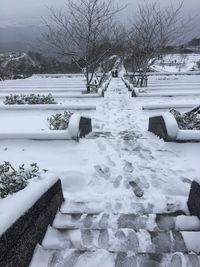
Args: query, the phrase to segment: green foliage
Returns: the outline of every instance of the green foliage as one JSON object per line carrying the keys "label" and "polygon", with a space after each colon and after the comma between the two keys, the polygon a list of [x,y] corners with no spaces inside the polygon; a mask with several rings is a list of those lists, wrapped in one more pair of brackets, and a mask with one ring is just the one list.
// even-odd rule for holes
{"label": "green foliage", "polygon": [[4,102],[5,105],[25,104],[56,104],[56,103],[52,95],[51,94],[45,95],[34,94],[26,95],[22,94],[18,95],[16,94],[12,95],[12,93],[10,96],[6,96],[6,98]]}
{"label": "green foliage", "polygon": [[49,124],[49,129],[52,130],[64,130],[68,128],[69,121],[73,113],[72,113],[69,111],[64,111],[64,113],[63,114],[59,113],[56,114],[51,116],[52,117],[48,117],[47,120]]}
{"label": "green foliage", "polygon": [[[40,176],[40,171],[38,166],[37,163],[32,163],[29,168],[25,168],[24,164],[20,166],[19,166],[18,170],[13,167],[10,162],[6,161],[4,163],[0,165],[0,198],[4,198],[10,194],[13,194],[23,189],[27,186],[29,180]],[[42,170],[45,172],[48,170]]]}
{"label": "green foliage", "polygon": [[170,109],[170,114],[171,112],[174,116],[178,124],[179,129],[200,130],[200,120],[199,109],[195,109],[195,111],[193,111],[181,114],[180,112],[174,109]]}

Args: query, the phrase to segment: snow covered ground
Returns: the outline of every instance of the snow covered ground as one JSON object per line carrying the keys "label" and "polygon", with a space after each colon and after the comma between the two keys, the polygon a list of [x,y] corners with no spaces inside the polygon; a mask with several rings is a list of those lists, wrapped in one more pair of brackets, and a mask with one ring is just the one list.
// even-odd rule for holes
{"label": "snow covered ground", "polygon": [[181,72],[194,71],[198,71],[199,69],[197,65],[197,62],[200,61],[200,54],[196,54],[194,53],[190,54],[186,54],[182,53],[184,54],[169,54],[165,56],[163,56],[163,58],[158,60],[154,63],[152,67],[155,71],[168,72]]}
{"label": "snow covered ground", "polygon": [[[96,105],[96,110],[85,111],[81,113],[92,116],[93,132],[79,142],[71,141],[18,141],[0,140],[0,162],[9,161],[15,166],[36,162],[43,169],[48,169],[49,175],[61,178],[66,201],[63,208],[65,213],[98,213],[102,212],[115,214],[122,213],[131,214],[158,213],[171,212],[181,209],[187,213],[187,201],[191,180],[200,180],[199,173],[200,143],[166,143],[147,131],[149,116],[163,111],[142,110],[143,106],[148,104],[177,103],[200,103],[200,96],[155,97],[142,97],[132,98],[124,84],[120,78],[116,78],[111,81],[104,98],[87,99],[59,99],[59,103],[66,104],[85,104]],[[47,128],[46,117],[56,112],[49,110],[40,110],[38,111],[1,111],[0,115],[1,131],[43,130]],[[68,78],[40,78],[36,77],[27,80],[2,82],[0,88],[18,85],[28,88],[38,86],[65,86],[65,81],[68,88],[72,88]],[[200,84],[200,76],[190,76],[150,77],[149,82],[150,87],[160,86],[160,88],[170,86],[190,86],[190,83]],[[106,252],[97,251],[95,255],[99,256],[93,264],[85,266],[113,266],[113,256],[107,257]],[[135,189],[131,182],[135,182],[144,194],[141,198],[134,193]],[[76,77],[73,82],[82,88],[83,82],[82,77]],[[43,253],[40,259],[42,264]],[[83,266],[82,262],[77,266]],[[65,266],[63,265],[51,265],[55,266]],[[36,264],[35,266],[44,267]],[[102,265],[105,259],[106,263]]]}
{"label": "snow covered ground", "polygon": [[[190,186],[189,180],[199,179],[198,159],[200,155],[199,144],[183,144],[165,143],[147,131],[149,116],[156,113],[156,111],[142,111],[142,105],[153,103],[167,103],[162,97],[148,98],[132,98],[120,78],[112,80],[105,98],[80,100],[72,99],[59,99],[63,104],[70,103],[92,104],[97,106],[97,111],[83,111],[82,114],[91,115],[93,122],[93,133],[78,143],[71,141],[0,141],[0,161],[8,160],[15,165],[26,163],[36,162],[43,168],[48,169],[50,173],[60,177],[63,182],[65,197],[72,201],[100,201],[105,202],[105,210],[112,211],[134,212],[134,202],[150,203],[155,211],[161,211],[174,210],[182,207],[186,208],[186,201]],[[1,132],[26,130],[30,131],[47,129],[46,118],[56,111],[0,111]],[[177,103],[199,102],[200,97],[170,97],[168,103],[175,101]],[[135,180],[144,191],[144,196],[138,199],[134,194],[129,182]],[[57,84],[62,82],[53,78],[42,79],[36,78],[18,82],[28,84],[28,80],[34,80],[34,83]],[[180,81],[191,80],[196,83],[200,83],[199,76],[190,77],[186,76],[176,78],[176,83]],[[148,80],[151,85],[160,83],[166,86],[166,82],[155,77]],[[80,78],[76,78],[77,83],[81,83]],[[10,81],[6,84],[14,83]]]}

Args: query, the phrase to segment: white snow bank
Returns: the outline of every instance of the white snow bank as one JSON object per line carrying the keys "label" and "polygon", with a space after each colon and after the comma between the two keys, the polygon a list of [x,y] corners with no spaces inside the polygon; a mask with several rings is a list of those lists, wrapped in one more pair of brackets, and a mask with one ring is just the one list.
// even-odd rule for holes
{"label": "white snow bank", "polygon": [[19,140],[25,139],[28,140],[68,140],[72,139],[73,135],[71,133],[70,135],[68,130],[60,130],[56,131],[52,130],[44,130],[46,131],[30,132],[8,132],[0,133],[0,140],[18,139]]}
{"label": "white snow bank", "polygon": [[51,77],[55,78],[53,77],[59,78],[57,77],[61,78],[63,77],[64,78],[76,78],[80,77],[85,78],[84,74],[80,73],[76,73],[78,74],[33,74],[31,78],[39,78],[37,77],[46,78]]}
{"label": "white snow bank", "polygon": [[35,202],[54,184],[55,184],[58,179],[57,177],[52,177],[48,178],[44,177],[42,178],[33,180],[28,184],[26,188],[18,192],[3,199],[0,199],[0,236],[15,222],[32,207]]}
{"label": "white snow bank", "polygon": [[176,120],[172,114],[168,112],[165,113],[164,112],[162,116],[165,122],[167,132],[169,137],[175,139],[176,139],[179,129],[178,130],[178,125]]}
{"label": "white snow bank", "polygon": [[88,174],[82,172],[76,171],[64,171],[66,172],[59,173],[59,177],[61,178],[63,191],[72,193],[74,192],[78,192],[84,189],[86,189],[87,186],[90,178]]}
{"label": "white snow bank", "polygon": [[[93,98],[100,97],[98,93],[86,94],[81,94],[77,93],[72,94],[68,93],[70,94],[65,93],[67,94],[57,94],[53,93],[52,96],[54,98]],[[0,98],[4,99],[7,95],[8,97],[8,94],[0,94]],[[46,96],[48,95],[46,94],[42,94]]]}
{"label": "white snow bank", "polygon": [[35,88],[34,89],[32,88],[29,89],[28,87],[24,89],[18,89],[18,87],[14,88],[15,87],[3,87],[3,90],[1,86],[0,89],[0,93],[15,94],[39,94],[52,93],[50,94],[57,93],[80,93],[83,91],[83,87],[68,87],[70,88],[63,87],[59,87],[55,88],[51,87],[37,87],[31,86]]}
{"label": "white snow bank", "polygon": [[81,116],[78,114],[73,114],[70,119],[68,127],[68,132],[72,139],[77,139],[79,136],[79,130],[80,120]]}
{"label": "white snow bank", "polygon": [[103,86],[99,88],[98,91],[98,95],[102,97],[104,93],[105,89],[105,85],[103,88]]}
{"label": "white snow bank", "polygon": [[70,119],[68,127],[66,130],[49,130],[37,131],[29,132],[31,131],[23,132],[6,132],[0,133],[0,140],[16,139],[37,140],[69,140],[73,139],[77,140],[79,136],[79,131],[81,114],[73,114]]}
{"label": "white snow bank", "polygon": [[23,105],[0,105],[0,110],[96,110],[96,106],[92,105],[80,105],[82,104],[75,105],[71,105],[53,104],[39,104],[29,105],[25,104]]}
{"label": "white snow bank", "polygon": [[170,71],[166,71],[164,72],[148,72],[147,75],[150,76],[163,76],[178,75],[176,76],[181,75],[200,75],[200,71],[188,71],[182,72],[172,71],[168,72]]}
{"label": "white snow bank", "polygon": [[179,130],[177,136],[177,140],[183,141],[187,140],[196,141],[200,141],[200,130]]}
{"label": "white snow bank", "polygon": [[144,97],[167,97],[184,96],[200,96],[200,92],[199,90],[191,91],[193,90],[189,91],[173,92],[162,92],[162,91],[155,93],[140,93],[139,92],[137,88],[134,88],[135,92],[138,92],[138,93],[136,93],[137,96]]}
{"label": "white snow bank", "polygon": [[149,105],[145,105],[141,108],[144,110],[150,110],[163,109],[178,108],[192,108],[196,106],[198,106],[198,104],[196,103],[191,104],[193,103],[187,104],[188,103],[183,104],[177,103],[172,104],[174,103],[170,104],[163,104]]}
{"label": "white snow bank", "polygon": [[198,91],[200,90],[200,86],[199,84],[195,85],[185,84],[187,85],[178,84],[180,85],[175,85],[171,84],[170,86],[166,85],[168,86],[162,85],[158,86],[148,85],[149,86],[145,89],[148,89],[150,91],[167,91],[171,90],[176,91],[182,90],[180,91],[190,91],[194,90]]}

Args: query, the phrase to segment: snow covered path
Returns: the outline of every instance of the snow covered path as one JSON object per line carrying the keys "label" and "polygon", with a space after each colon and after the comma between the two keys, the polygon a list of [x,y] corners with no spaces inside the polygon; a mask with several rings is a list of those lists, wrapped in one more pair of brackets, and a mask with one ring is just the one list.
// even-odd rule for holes
{"label": "snow covered path", "polygon": [[[193,150],[199,144],[172,144],[166,143],[147,132],[148,114],[141,110],[144,100],[131,97],[121,79],[113,79],[104,98],[97,106],[97,111],[93,119],[93,132],[79,143],[77,147],[70,145],[70,151],[66,152],[66,165],[63,167],[63,159],[59,165],[64,172],[56,172],[62,180],[65,201],[52,226],[48,230],[41,246],[38,246],[30,267],[130,267],[135,266],[142,267],[159,266],[172,267],[193,266],[199,266],[199,257],[195,254],[184,254],[187,250],[181,234],[175,227],[176,218],[172,216],[158,215],[179,210],[187,211],[186,203],[190,186],[190,180],[198,176],[198,168],[194,168],[196,162],[189,152]],[[187,232],[189,241],[191,234]],[[194,160],[194,165],[188,166]],[[72,157],[70,161],[69,152]]]}
{"label": "snow covered path", "polygon": [[[144,203],[145,207],[150,207],[151,211],[158,212],[173,211],[181,208],[185,210],[186,206],[186,200],[190,186],[187,182],[187,177],[184,177],[184,171],[174,166],[174,160],[176,160],[179,168],[179,157],[169,144],[165,143],[146,131],[147,130],[148,118],[142,115],[141,106],[137,104],[138,99],[131,98],[121,79],[113,79],[111,83],[105,98],[99,106],[95,117],[94,132],[91,136],[95,136],[95,132],[101,133],[95,141],[96,149],[95,149],[99,156],[95,157],[91,165],[93,169],[86,191],[80,191],[71,195],[66,190],[66,198],[71,200],[87,202],[93,199],[97,201],[105,202],[105,206],[101,209],[108,212],[134,212],[135,202]],[[143,197],[139,198],[134,194],[135,182],[140,188],[140,193],[144,192]],[[90,141],[86,139],[81,142],[87,142],[90,147]]]}

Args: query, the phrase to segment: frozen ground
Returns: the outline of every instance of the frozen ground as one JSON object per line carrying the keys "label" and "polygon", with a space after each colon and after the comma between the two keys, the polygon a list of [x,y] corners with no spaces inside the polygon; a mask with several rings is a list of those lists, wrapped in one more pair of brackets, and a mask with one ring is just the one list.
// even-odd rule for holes
{"label": "frozen ground", "polygon": [[[50,175],[54,175],[61,178],[66,201],[62,211],[67,214],[74,213],[85,213],[128,214],[161,213],[170,212],[181,209],[187,212],[186,203],[192,179],[199,180],[199,173],[200,143],[185,143],[181,144],[171,143],[166,143],[147,131],[149,116],[158,111],[143,111],[142,106],[147,104],[178,103],[199,102],[200,97],[173,97],[169,98],[155,97],[148,98],[144,97],[132,98],[121,79],[117,78],[112,80],[105,97],[96,99],[59,99],[61,103],[71,103],[92,104],[97,106],[97,111],[87,111],[86,114],[92,116],[93,132],[78,143],[74,141],[0,141],[0,163],[6,160],[15,165],[36,162],[43,168],[48,169]],[[39,130],[46,127],[45,117],[55,112],[47,111],[1,111],[0,117],[1,131]],[[98,250],[92,256],[88,254],[85,258],[80,259],[78,263],[70,266],[90,266],[94,267],[101,266],[113,266],[114,256],[105,251]],[[150,86],[168,86],[193,83],[200,84],[200,76],[169,77],[154,77],[149,79]],[[70,251],[66,251],[64,257],[65,261],[61,258],[51,258],[53,263],[47,266],[67,266],[67,256]],[[39,251],[32,266],[44,267],[42,258],[47,259],[43,252]],[[43,78],[42,84],[58,84],[59,79],[49,78]],[[76,243],[79,233],[75,232],[73,237]],[[140,240],[146,240],[145,234],[140,236]],[[90,239],[90,235],[85,235],[86,243]],[[35,78],[36,83],[40,84],[41,79]],[[56,236],[49,242],[57,242]],[[56,234],[50,230],[50,237]],[[77,83],[81,83],[80,78],[76,78]],[[139,186],[139,194],[135,184]],[[62,247],[62,243],[58,241],[58,245]],[[14,84],[13,81],[6,84]],[[25,81],[26,87],[29,82]],[[64,84],[64,79],[60,78]],[[106,241],[103,237],[102,242]]]}

